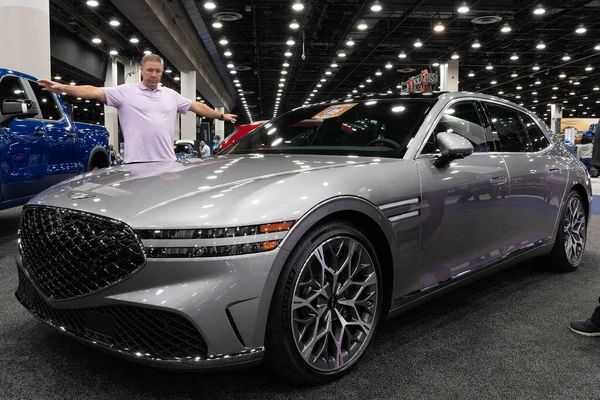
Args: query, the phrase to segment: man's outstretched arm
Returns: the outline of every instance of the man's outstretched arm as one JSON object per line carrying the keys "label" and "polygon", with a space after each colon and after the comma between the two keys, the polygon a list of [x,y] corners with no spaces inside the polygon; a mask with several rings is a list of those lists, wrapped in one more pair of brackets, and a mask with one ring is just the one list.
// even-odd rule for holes
{"label": "man's outstretched arm", "polygon": [[224,114],[212,109],[204,104],[200,102],[193,102],[189,109],[191,111],[203,117],[214,119],[221,119],[225,121],[229,121],[235,124],[238,115],[232,114]]}
{"label": "man's outstretched arm", "polygon": [[106,104],[106,98],[104,90],[102,88],[86,85],[78,86],[74,86],[43,79],[39,79],[37,83],[43,90],[58,94],[65,93],[74,97],[80,97],[84,99],[91,99],[99,101]]}

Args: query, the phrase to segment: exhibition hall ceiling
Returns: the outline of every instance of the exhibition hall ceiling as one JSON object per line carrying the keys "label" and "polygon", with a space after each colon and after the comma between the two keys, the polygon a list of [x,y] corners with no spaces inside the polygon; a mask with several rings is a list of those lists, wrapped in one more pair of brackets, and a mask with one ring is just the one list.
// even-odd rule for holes
{"label": "exhibition hall ceiling", "polygon": [[[221,60],[227,67],[239,99],[237,113],[249,115],[254,121],[267,119],[297,106],[335,99],[348,99],[359,96],[393,96],[399,94],[398,84],[423,71],[436,72],[439,64],[454,58],[459,62],[459,89],[498,95],[530,108],[548,121],[550,103],[561,103],[565,108],[564,117],[600,117],[600,1],[558,0],[514,1],[496,0],[464,1],[404,0],[195,0],[195,5],[202,16],[211,39],[219,48]],[[151,38],[144,38],[117,10],[109,0],[51,0],[51,18],[86,40],[101,39],[95,46],[107,53],[113,49],[125,57],[140,58],[145,50],[154,51]],[[165,83],[176,86],[178,72],[171,67],[172,73],[166,74]],[[164,0],[165,3],[184,0]]]}

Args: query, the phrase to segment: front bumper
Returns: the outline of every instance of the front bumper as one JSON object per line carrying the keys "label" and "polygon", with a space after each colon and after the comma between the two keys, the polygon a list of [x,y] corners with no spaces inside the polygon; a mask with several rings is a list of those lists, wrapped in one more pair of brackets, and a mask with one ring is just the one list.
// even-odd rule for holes
{"label": "front bumper", "polygon": [[[263,293],[269,273],[279,249],[261,254],[203,259],[166,260],[150,259],[142,269],[127,279],[105,290],[71,300],[48,300],[30,279],[21,259],[17,259],[20,283],[15,296],[34,316],[66,335],[80,342],[136,362],[160,368],[206,370],[252,366],[260,363],[264,353],[264,304]],[[166,325],[185,336],[176,346],[162,344]],[[113,330],[108,333],[93,327],[99,323],[106,325],[107,319]]]}

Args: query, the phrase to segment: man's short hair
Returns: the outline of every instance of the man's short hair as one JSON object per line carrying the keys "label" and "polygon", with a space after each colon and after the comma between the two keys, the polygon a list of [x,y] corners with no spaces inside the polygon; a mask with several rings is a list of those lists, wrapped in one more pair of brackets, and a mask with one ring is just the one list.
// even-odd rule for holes
{"label": "man's short hair", "polygon": [[213,139],[220,140],[220,136],[219,135],[215,135],[213,138]]}
{"label": "man's short hair", "polygon": [[164,60],[159,55],[155,54],[146,54],[148,55],[144,55],[141,61],[141,65],[142,67],[144,66],[146,62],[159,62],[164,65]]}

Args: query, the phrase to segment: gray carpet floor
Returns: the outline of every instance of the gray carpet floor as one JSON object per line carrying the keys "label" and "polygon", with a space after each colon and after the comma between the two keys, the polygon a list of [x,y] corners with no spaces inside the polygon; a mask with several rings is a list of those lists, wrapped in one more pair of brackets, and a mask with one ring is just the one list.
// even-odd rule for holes
{"label": "gray carpet floor", "polygon": [[369,352],[351,374],[333,383],[317,387],[295,387],[277,381],[261,368],[215,373],[164,372],[118,359],[71,341],[34,319],[13,297],[18,277],[14,264],[16,245],[13,237],[17,224],[15,215],[2,212],[0,218],[0,233],[5,239],[0,238],[0,399],[332,399],[600,399],[600,338],[586,338],[573,333],[567,328],[571,317],[586,317],[592,312],[600,292],[600,217],[592,217],[584,264],[574,273],[558,274],[541,271],[532,263],[521,264],[456,291],[382,324]]}

